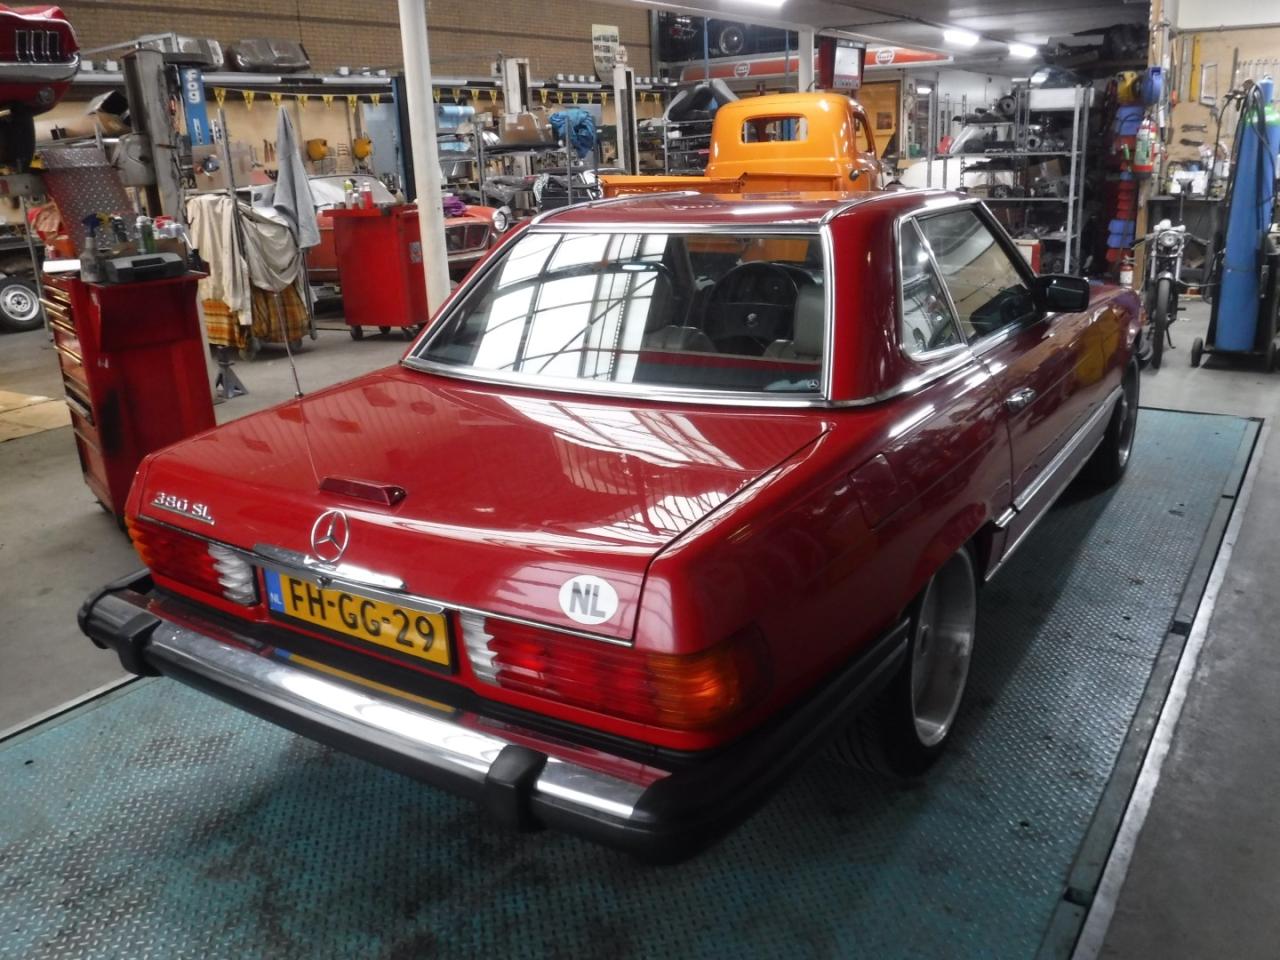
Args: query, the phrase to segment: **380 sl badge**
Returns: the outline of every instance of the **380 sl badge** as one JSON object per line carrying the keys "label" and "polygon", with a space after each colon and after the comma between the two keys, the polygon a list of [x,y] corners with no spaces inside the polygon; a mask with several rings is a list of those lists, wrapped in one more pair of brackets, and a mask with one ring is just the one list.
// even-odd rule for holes
{"label": "380 sl badge", "polygon": [[214,519],[207,505],[163,492],[157,492],[151,502],[151,506],[187,517],[211,525],[215,523]]}

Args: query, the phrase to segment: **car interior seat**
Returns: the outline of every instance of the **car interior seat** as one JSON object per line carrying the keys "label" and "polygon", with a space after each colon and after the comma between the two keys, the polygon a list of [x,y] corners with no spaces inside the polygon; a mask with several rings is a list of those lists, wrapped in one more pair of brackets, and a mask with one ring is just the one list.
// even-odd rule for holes
{"label": "car interior seat", "polygon": [[789,340],[776,340],[765,348],[764,354],[766,358],[808,361],[816,361],[821,359],[825,332],[825,298],[823,286],[815,284],[807,284],[800,287],[796,301],[793,322],[793,337]]}
{"label": "car interior seat", "polygon": [[644,349],[672,352],[717,352],[714,344],[704,331],[694,326],[670,322],[673,318],[683,320],[680,300],[675,295],[670,281],[665,274],[657,274],[653,281],[655,285],[642,344]]}

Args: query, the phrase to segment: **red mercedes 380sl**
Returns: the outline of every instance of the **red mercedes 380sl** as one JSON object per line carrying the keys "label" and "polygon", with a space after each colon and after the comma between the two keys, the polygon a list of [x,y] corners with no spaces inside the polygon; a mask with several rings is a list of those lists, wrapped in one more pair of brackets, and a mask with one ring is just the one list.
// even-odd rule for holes
{"label": "red mercedes 380sl", "polygon": [[81,609],[81,628],[136,673],[168,675],[302,733],[477,800],[494,819],[519,828],[555,827],[660,860],[691,854],[751,811],[805,754],[827,743],[842,757],[904,776],[922,772],[946,744],[961,703],[975,637],[976,595],[1080,470],[1114,483],[1126,468],[1137,413],[1140,306],[1133,293],[1061,276],[1035,276],[981,203],[937,192],[900,192],[815,201],[656,195],[566,208],[506,237],[470,276],[399,364],[217,428],[148,457],[138,472],[126,513],[145,571],[105,587]]}

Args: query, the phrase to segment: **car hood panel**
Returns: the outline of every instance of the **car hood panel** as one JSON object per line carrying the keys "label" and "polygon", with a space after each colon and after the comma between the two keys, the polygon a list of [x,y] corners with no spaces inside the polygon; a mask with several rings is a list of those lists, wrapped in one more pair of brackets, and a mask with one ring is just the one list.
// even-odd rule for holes
{"label": "car hood panel", "polygon": [[[629,405],[625,402],[492,388],[391,367],[231,423],[170,448],[149,461],[139,501],[145,515],[248,549],[261,543],[309,554],[311,528],[322,510],[341,508],[350,518],[350,542],[342,562],[403,578],[409,592],[442,601],[621,638],[631,637],[646,567],[657,552],[735,494],[821,435],[828,425],[821,411]],[[560,609],[559,592],[566,579],[585,574],[603,577],[618,594],[618,611],[603,624],[582,626]],[[326,476],[404,487],[404,500],[391,508],[324,492],[318,486]],[[211,525],[147,505],[160,492],[202,503],[214,519]]]}

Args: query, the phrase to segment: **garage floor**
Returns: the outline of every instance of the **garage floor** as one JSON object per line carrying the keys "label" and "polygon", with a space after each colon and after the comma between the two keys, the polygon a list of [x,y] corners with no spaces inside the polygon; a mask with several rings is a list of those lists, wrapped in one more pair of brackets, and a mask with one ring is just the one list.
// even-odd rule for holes
{"label": "garage floor", "polygon": [[[0,753],[0,956],[133,954],[163,942],[160,955],[227,953],[312,954],[323,931],[325,952],[475,953],[619,954],[964,955],[1031,956],[1061,906],[1064,879],[1096,806],[1189,571],[1251,426],[1240,420],[1144,412],[1134,474],[1115,495],[1072,499],[1053,513],[985,598],[986,652],[978,664],[963,746],[925,786],[902,790],[815,763],[771,805],[712,855],[672,871],[652,871],[561,837],[506,837],[479,824],[470,808],[241,716],[165,682],[139,683],[6,745]],[[1263,587],[1274,581],[1280,491],[1274,447],[1265,451],[1254,493],[1181,726],[1120,896],[1104,951],[1107,956],[1272,956],[1277,922],[1269,898],[1279,828],[1270,813],[1277,790],[1275,602]],[[118,671],[75,632],[73,612],[86,590],[133,565],[119,533],[82,488],[65,428],[0,443],[0,472],[10,488],[0,506],[0,561],[6,578],[0,646],[0,727],[20,721],[110,679]],[[1250,372],[1183,369],[1192,323],[1184,322],[1167,370],[1144,378],[1144,404],[1272,416],[1278,405],[1271,379]],[[314,387],[396,359],[402,342],[352,344],[339,333],[325,334],[300,362],[305,387]],[[56,396],[56,367],[38,334],[0,339],[0,383],[7,389]],[[290,394],[287,367],[259,362],[239,368],[255,394],[220,407],[220,420]],[[1222,842],[1218,804],[1259,825],[1252,844]],[[1212,948],[1195,950],[1197,933],[1180,927],[1215,931]]]}
{"label": "garage floor", "polygon": [[[138,568],[138,559],[112,519],[98,505],[81,478],[69,425],[0,442],[0,473],[4,489],[0,501],[0,569],[4,585],[0,600],[0,732],[124,675],[108,658],[84,658],[73,614],[86,594],[107,580]],[[306,340],[297,360],[303,390],[313,390],[397,361],[407,346],[400,334],[368,336],[358,344],[338,328],[320,330],[318,341]],[[0,336],[0,389],[13,394],[61,398],[61,377],[52,344],[41,330],[29,333]],[[236,363],[234,368],[251,392],[214,408],[219,423],[289,399],[294,385],[283,349],[265,347],[257,361]]]}

